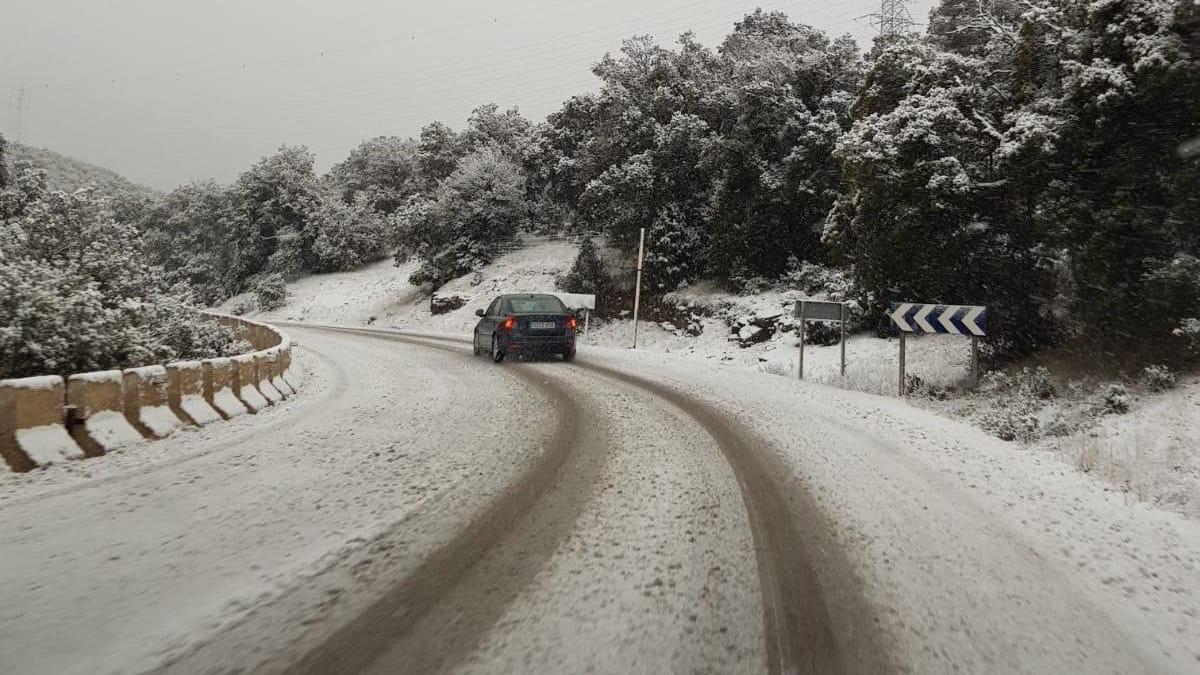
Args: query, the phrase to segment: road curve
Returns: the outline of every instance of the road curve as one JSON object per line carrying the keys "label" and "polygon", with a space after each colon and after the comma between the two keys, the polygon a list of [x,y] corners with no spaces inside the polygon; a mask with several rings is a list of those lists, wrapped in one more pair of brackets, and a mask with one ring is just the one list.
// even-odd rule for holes
{"label": "road curve", "polygon": [[[1014,455],[964,436],[972,451],[996,456],[981,478],[965,463],[923,464],[931,431],[945,428],[909,409],[771,378],[717,374],[617,352],[581,353],[577,362],[490,363],[457,337],[382,330],[294,325],[300,363],[310,371],[301,395],[262,413],[104,457],[11,479],[0,493],[0,647],[5,669],[25,673],[146,672],[748,672],[1187,672],[1188,652],[1149,649],[1155,634],[1122,599],[1088,588],[1063,560],[1059,524],[1108,512],[1137,536],[1174,536],[1169,528],[1093,504],[1087,510],[1016,492],[1021,502],[1000,502],[971,490],[1008,472]],[[1123,530],[1092,532],[1108,551],[1122,553]],[[1186,576],[1159,565],[1164,584],[1186,589]],[[1180,541],[1181,560],[1199,559]]]}
{"label": "road curve", "polygon": [[[869,608],[859,600],[857,582],[845,561],[837,559],[838,547],[812,501],[802,494],[785,494],[777,481],[783,469],[752,431],[715,408],[673,389],[599,365],[581,362],[579,367],[598,376],[603,388],[634,389],[680,411],[717,446],[736,478],[753,538],[762,610],[762,661],[770,673],[890,672],[887,649],[878,643]],[[402,664],[415,672],[440,672],[465,654],[499,613],[495,610],[513,600],[567,534],[603,467],[595,458],[604,456],[595,439],[601,436],[605,419],[584,416],[587,394],[570,384],[575,369],[557,364],[519,365],[507,368],[519,377],[538,372],[541,386],[557,387],[558,401],[572,401],[569,422],[576,432],[555,435],[564,444],[546,450],[555,457],[570,457],[572,446],[578,446],[575,461],[555,462],[554,488],[537,511],[506,532],[495,531],[485,540],[470,534],[472,556],[455,548],[456,567],[440,567],[439,583],[404,584],[303,659],[300,672],[358,671],[381,652],[385,655],[375,669],[389,673]],[[453,632],[433,619],[409,634],[419,613],[430,611],[441,588],[474,605],[468,621],[459,623]],[[457,339],[425,334],[398,334],[392,331],[327,328],[436,349],[456,349],[469,358],[469,350]],[[458,578],[503,538],[511,539],[506,548],[524,551],[519,565],[488,565],[497,579],[475,573],[468,582]],[[837,571],[837,576],[824,575],[825,589],[818,582],[815,564]],[[522,494],[532,497],[549,484],[541,480]],[[422,603],[408,600],[413,586],[423,588]],[[837,602],[832,611],[826,599],[827,594]],[[623,439],[609,437],[608,443],[619,444]],[[521,500],[520,507],[532,506],[531,500]],[[505,507],[504,513],[514,515],[518,510]],[[464,531],[477,532],[475,524]],[[450,632],[459,636],[447,641]]]}

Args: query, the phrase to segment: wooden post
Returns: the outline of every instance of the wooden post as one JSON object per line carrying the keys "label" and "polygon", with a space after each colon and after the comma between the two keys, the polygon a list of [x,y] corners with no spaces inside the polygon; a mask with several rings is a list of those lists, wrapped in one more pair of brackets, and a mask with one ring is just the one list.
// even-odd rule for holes
{"label": "wooden post", "polygon": [[898,389],[899,397],[903,398],[907,396],[906,385],[905,387],[906,332],[901,330],[899,344],[899,385]]}
{"label": "wooden post", "polygon": [[589,328],[590,313],[590,309],[585,308],[585,321],[584,332],[585,336],[587,335]]}
{"label": "wooden post", "polygon": [[799,331],[800,335],[799,352],[799,358],[798,371],[799,379],[803,380],[804,372],[805,333],[806,326],[804,305],[801,301],[800,318],[800,324]]}
{"label": "wooden post", "polygon": [[840,374],[844,378],[846,370],[846,306],[843,302],[840,309],[840,330],[841,334],[840,341],[840,357],[841,361]]}
{"label": "wooden post", "polygon": [[643,268],[644,254],[645,228],[641,228],[635,290],[635,303],[633,317],[634,326],[633,341],[633,349],[637,349],[638,325],[640,302],[640,286]]}

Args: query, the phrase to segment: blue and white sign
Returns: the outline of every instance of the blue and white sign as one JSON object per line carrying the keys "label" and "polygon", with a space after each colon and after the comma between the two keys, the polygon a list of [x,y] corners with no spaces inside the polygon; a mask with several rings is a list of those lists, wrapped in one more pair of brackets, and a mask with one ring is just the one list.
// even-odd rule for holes
{"label": "blue and white sign", "polygon": [[892,303],[889,312],[890,318],[901,331],[909,333],[935,333],[965,335],[981,337],[986,335],[987,308],[979,306],[940,305],[911,303]]}

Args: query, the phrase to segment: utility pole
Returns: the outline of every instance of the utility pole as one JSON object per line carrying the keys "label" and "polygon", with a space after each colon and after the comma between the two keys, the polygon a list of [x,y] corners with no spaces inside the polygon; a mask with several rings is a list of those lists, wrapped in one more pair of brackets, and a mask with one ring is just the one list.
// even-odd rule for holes
{"label": "utility pole", "polygon": [[906,6],[911,0],[881,0],[881,5],[879,13],[872,16],[875,26],[879,28],[879,37],[884,42],[889,42],[900,36],[912,32],[914,28],[914,21]]}

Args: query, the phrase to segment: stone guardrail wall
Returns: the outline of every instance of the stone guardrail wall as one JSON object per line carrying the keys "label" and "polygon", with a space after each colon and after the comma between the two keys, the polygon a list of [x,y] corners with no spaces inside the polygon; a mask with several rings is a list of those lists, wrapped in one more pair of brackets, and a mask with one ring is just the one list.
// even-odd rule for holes
{"label": "stone guardrail wall", "polygon": [[245,414],[253,414],[294,394],[298,381],[291,367],[291,342],[287,335],[268,325],[231,316],[211,314],[215,321],[231,327],[256,350],[239,356],[79,374],[0,380],[0,458],[11,471],[24,472],[56,462],[100,456],[115,449],[166,437],[180,428],[199,426]]}

